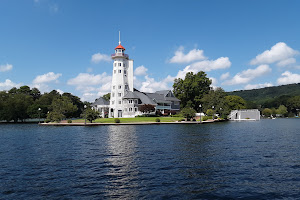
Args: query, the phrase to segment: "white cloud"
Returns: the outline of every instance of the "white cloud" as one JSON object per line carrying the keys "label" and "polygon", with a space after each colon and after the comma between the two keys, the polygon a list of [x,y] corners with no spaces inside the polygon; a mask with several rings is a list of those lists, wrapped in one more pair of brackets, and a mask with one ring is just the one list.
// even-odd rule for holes
{"label": "white cloud", "polygon": [[104,73],[96,75],[87,73],[82,73],[78,74],[78,76],[72,79],[68,80],[67,84],[70,85],[85,86],[92,85],[96,85],[103,84],[109,82],[111,82],[111,76],[108,76],[105,71]]}
{"label": "white cloud", "polygon": [[230,77],[230,73],[228,72],[223,74],[222,74],[220,78],[220,80],[225,80],[229,78]]}
{"label": "white cloud", "polygon": [[206,60],[194,63],[190,65],[191,67],[191,69],[195,69],[197,71],[204,71],[206,72],[214,70],[223,69],[229,68],[231,65],[231,63],[228,57],[221,57],[216,60]]}
{"label": "white cloud", "polygon": [[139,76],[143,76],[147,75],[147,73],[148,69],[142,65],[138,67],[137,67],[134,72],[134,75]]}
{"label": "white cloud", "polygon": [[256,56],[256,58],[252,59],[250,63],[251,65],[262,64],[269,64],[277,62],[281,63],[281,65],[285,62],[283,61],[289,59],[298,54],[299,54],[299,52],[291,48],[284,43],[282,42],[280,42],[276,44],[269,50],[264,51],[263,53]]}
{"label": "white cloud", "polygon": [[159,90],[163,90],[170,89],[170,87],[168,85],[168,81],[169,80],[165,79],[161,81],[155,81],[154,78],[151,78],[147,76],[145,76],[145,80],[146,81],[142,82],[142,87],[141,85],[140,91],[145,92],[154,92]]}
{"label": "white cloud", "polygon": [[280,67],[282,67],[296,63],[296,59],[294,58],[289,58],[284,60],[283,60],[277,63],[276,65]]}
{"label": "white cloud", "polygon": [[57,79],[61,76],[63,75],[59,73],[57,74],[56,74],[53,72],[48,72],[47,74],[39,75],[33,80],[34,85],[35,84],[39,84],[51,82],[55,81],[57,82],[58,80]]}
{"label": "white cloud", "polygon": [[300,81],[300,74],[294,74],[288,71],[286,71],[280,75],[282,76],[278,78],[277,81],[278,84],[281,85],[296,83],[299,83]]}
{"label": "white cloud", "polygon": [[232,85],[245,84],[258,77],[269,73],[273,70],[267,65],[261,65],[254,69],[249,69],[241,72],[235,75],[232,79],[228,80],[223,83],[225,85]]}
{"label": "white cloud", "polygon": [[108,75],[107,75],[105,71],[104,73],[95,75],[94,74],[82,73],[78,74],[75,78],[68,80],[67,84],[76,86],[76,90],[80,91],[82,93],[81,98],[82,101],[85,101],[94,102],[95,99],[100,97],[101,96],[110,92],[111,86],[111,81],[112,77]]}
{"label": "white cloud", "polygon": [[91,62],[96,63],[98,63],[102,61],[108,62],[111,61],[111,57],[108,55],[99,53],[95,53],[97,54],[92,55]]}
{"label": "white cloud", "polygon": [[3,72],[12,70],[13,66],[14,65],[8,64],[4,65],[0,65],[0,72]]}
{"label": "white cloud", "polygon": [[261,88],[270,87],[274,85],[271,83],[264,83],[262,84],[248,84],[243,88],[246,90],[257,89]]}
{"label": "white cloud", "polygon": [[12,80],[6,79],[5,82],[0,82],[0,91],[5,90],[9,90],[14,87],[18,88],[19,87],[23,84],[20,83],[18,84],[11,81]]}
{"label": "white cloud", "polygon": [[169,62],[172,63],[187,63],[192,62],[198,60],[202,60],[206,59],[206,58],[203,53],[203,50],[198,49],[194,49],[190,51],[185,55],[183,51],[184,49],[185,48],[181,47],[175,52],[175,55],[171,58]]}

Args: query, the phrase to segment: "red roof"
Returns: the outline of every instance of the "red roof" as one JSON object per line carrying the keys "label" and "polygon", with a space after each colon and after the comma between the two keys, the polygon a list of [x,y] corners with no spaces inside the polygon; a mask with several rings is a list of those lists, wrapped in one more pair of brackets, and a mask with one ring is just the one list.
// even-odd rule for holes
{"label": "red roof", "polygon": [[125,49],[121,44],[119,45],[114,49],[124,49],[125,51]]}

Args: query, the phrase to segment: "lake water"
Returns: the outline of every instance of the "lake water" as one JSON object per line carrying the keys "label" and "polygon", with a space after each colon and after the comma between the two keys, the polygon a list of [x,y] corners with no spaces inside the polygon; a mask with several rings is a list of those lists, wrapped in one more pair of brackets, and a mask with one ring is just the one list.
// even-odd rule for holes
{"label": "lake water", "polygon": [[0,199],[171,199],[293,199],[300,198],[300,119],[277,119],[246,122],[227,122],[198,125],[181,124],[175,125],[153,125],[131,126],[127,125],[88,127],[47,127],[31,124],[0,124]]}

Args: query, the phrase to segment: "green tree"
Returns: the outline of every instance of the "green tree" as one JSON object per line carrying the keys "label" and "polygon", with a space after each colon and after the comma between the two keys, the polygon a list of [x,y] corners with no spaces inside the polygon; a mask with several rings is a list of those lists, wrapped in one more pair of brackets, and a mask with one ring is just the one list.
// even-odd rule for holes
{"label": "green tree", "polygon": [[111,100],[110,99],[110,93],[108,93],[104,95],[101,97],[107,101]]}
{"label": "green tree", "polygon": [[206,114],[209,116],[213,116],[215,113],[216,112],[212,109],[207,109]]}
{"label": "green tree", "polygon": [[225,100],[226,95],[225,91],[221,88],[220,87],[213,90],[210,90],[208,94],[205,94],[203,98],[201,99],[202,105],[203,110],[207,110],[212,108],[214,107],[215,112],[219,114],[222,117],[227,116],[230,112]]}
{"label": "green tree", "polygon": [[99,114],[100,114],[99,112],[90,108],[87,108],[85,111],[85,116],[87,120],[91,123],[98,118],[99,118]]}
{"label": "green tree", "polygon": [[64,118],[71,113],[75,112],[78,108],[74,105],[68,97],[64,96],[62,97],[53,99],[52,103],[50,107],[51,111],[48,115],[47,118],[51,120],[52,121],[60,121]]}
{"label": "green tree", "polygon": [[272,110],[268,108],[265,108],[262,112],[262,114],[266,117],[270,117],[272,114]]}
{"label": "green tree", "polygon": [[81,114],[83,109],[84,109],[84,104],[80,99],[79,97],[75,96],[70,93],[64,93],[63,92],[62,97],[67,97],[73,104],[74,105],[78,108],[76,111],[72,112],[66,113],[66,118],[70,118],[74,117],[75,118],[80,117]]}
{"label": "green tree", "polygon": [[289,99],[288,98],[287,105],[288,109],[295,114],[298,115],[298,112],[300,108],[300,96],[295,96],[293,97]]}
{"label": "green tree", "polygon": [[201,71],[196,74],[192,72],[188,72],[185,77],[185,79],[178,78],[174,80],[173,88],[173,92],[176,97],[181,100],[181,108],[186,108],[184,107],[188,106],[188,102],[191,101],[191,105],[194,110],[198,110],[201,103],[201,100],[205,94],[207,94],[210,90],[210,86],[212,82],[207,76],[205,72]]}
{"label": "green tree", "polygon": [[280,105],[278,109],[276,110],[277,114],[281,115],[282,116],[286,116],[288,112],[286,107],[284,105]]}
{"label": "green tree", "polygon": [[234,95],[230,95],[225,97],[225,102],[228,107],[228,108],[230,111],[233,110],[245,109],[246,107],[246,103],[244,99],[238,96]]}
{"label": "green tree", "polygon": [[189,121],[189,120],[194,118],[196,113],[196,110],[190,107],[186,107],[181,110],[180,114],[184,117]]}

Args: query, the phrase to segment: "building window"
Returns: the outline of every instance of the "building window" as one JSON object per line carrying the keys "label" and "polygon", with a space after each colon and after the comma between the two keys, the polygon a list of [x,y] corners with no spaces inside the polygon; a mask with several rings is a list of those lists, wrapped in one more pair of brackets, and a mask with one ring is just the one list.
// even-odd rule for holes
{"label": "building window", "polygon": [[119,104],[121,104],[121,101],[119,101]]}
{"label": "building window", "polygon": [[125,63],[123,65],[125,68]]}
{"label": "building window", "polygon": [[115,86],[113,86],[113,89],[115,89]]}
{"label": "building window", "polygon": [[119,66],[122,66],[122,63],[119,63]]}
{"label": "building window", "polygon": [[122,93],[118,93],[118,96],[121,97],[122,95]]}
{"label": "building window", "polygon": [[114,63],[115,68],[117,65],[117,63]]}
{"label": "building window", "polygon": [[121,73],[121,70],[119,70],[119,73]]}
{"label": "building window", "polygon": [[125,76],[127,71],[125,70],[124,70],[124,71]]}
{"label": "building window", "polygon": [[122,87],[120,84],[118,88],[121,89]]}
{"label": "building window", "polygon": [[112,104],[114,104],[114,101],[112,101]]}
{"label": "building window", "polygon": [[134,100],[135,104],[137,104],[139,102],[136,100]]}
{"label": "building window", "polygon": [[132,104],[133,100],[129,100],[129,103]]}
{"label": "building window", "polygon": [[135,112],[137,112],[137,108],[135,106]]}
{"label": "building window", "polygon": [[114,74],[116,74],[116,70],[114,70]]}
{"label": "building window", "polygon": [[112,97],[116,96],[115,95],[115,93],[112,93]]}
{"label": "building window", "polygon": [[132,112],[132,108],[129,108],[129,111]]}

